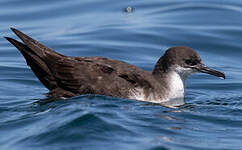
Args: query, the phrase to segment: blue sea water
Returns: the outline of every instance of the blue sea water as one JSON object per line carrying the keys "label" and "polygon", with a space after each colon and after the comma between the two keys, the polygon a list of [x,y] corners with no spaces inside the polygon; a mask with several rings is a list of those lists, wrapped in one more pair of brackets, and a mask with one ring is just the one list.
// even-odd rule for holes
{"label": "blue sea water", "polygon": [[[102,0],[74,0],[70,1],[60,0],[45,1],[41,0],[28,1],[24,0],[0,0],[0,7],[0,150],[7,150],[44,150],[48,149],[55,150],[79,149],[98,150],[114,149],[141,150],[235,150],[242,149],[242,47],[242,1],[236,0],[227,1],[223,0],[124,0],[120,1]],[[7,36],[16,38],[9,28],[14,27],[63,54],[71,56],[101,56],[126,61],[147,70],[152,70],[155,63],[168,47],[183,45],[191,47],[199,53],[204,63],[215,69],[225,72],[227,79],[223,80],[204,74],[193,75],[186,80],[186,104],[178,109],[173,109],[138,101],[102,96],[85,95],[49,103],[45,103],[45,95],[48,91],[34,75],[19,52],[2,37]],[[130,12],[124,11],[129,7],[133,10]]]}

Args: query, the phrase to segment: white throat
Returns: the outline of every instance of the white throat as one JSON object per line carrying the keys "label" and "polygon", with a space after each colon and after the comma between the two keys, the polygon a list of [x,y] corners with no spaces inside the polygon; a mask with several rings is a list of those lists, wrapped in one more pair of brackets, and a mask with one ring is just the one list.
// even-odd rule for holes
{"label": "white throat", "polygon": [[181,76],[175,71],[171,71],[168,75],[168,77],[169,77],[167,82],[168,84],[168,91],[169,91],[167,95],[167,98],[169,101],[175,99],[182,99],[183,101],[184,97],[185,89],[184,91],[185,85],[185,79],[181,78],[183,77]]}
{"label": "white throat", "polygon": [[169,89],[168,98],[170,100],[178,99],[182,99],[184,103],[185,84],[185,81],[188,76],[193,73],[195,71],[189,68],[184,68],[177,65],[173,67],[172,71],[169,72],[168,77],[168,85]]}

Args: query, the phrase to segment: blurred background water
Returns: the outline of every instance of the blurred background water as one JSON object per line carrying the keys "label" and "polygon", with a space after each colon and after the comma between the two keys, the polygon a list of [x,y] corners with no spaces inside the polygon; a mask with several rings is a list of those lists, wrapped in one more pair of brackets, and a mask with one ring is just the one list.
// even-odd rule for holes
{"label": "blurred background water", "polygon": [[[187,150],[191,149],[202,150],[212,149],[217,150],[237,150],[242,148],[242,70],[241,61],[242,51],[242,1],[236,0],[202,0],[124,0],[120,1],[102,0],[74,0],[70,1],[60,0],[45,1],[41,0],[28,1],[24,0],[0,0],[0,7],[0,115],[0,149],[10,150],[47,149],[55,150],[66,149],[91,149],[95,150],[118,149],[165,150],[169,149],[176,150]],[[16,38],[9,29],[11,27],[17,28],[41,42],[63,54],[71,56],[101,56],[126,61],[147,70],[152,70],[155,63],[168,47],[183,45],[191,47],[198,51],[206,65],[224,72],[228,75],[226,80],[221,80],[205,74],[197,74],[187,78],[186,99],[187,104],[178,109],[172,109],[137,101],[101,96],[82,96],[45,104],[35,103],[40,100],[44,101],[47,90],[34,75],[19,52],[2,37],[7,36]],[[132,12],[126,12],[125,8],[132,8]]]}

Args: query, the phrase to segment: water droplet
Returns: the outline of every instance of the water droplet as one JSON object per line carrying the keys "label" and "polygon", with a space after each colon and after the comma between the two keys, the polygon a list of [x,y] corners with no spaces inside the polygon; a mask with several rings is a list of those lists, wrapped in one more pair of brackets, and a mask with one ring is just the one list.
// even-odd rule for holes
{"label": "water droplet", "polygon": [[130,6],[129,5],[126,9],[125,7],[125,12],[129,13],[133,12],[134,9]]}

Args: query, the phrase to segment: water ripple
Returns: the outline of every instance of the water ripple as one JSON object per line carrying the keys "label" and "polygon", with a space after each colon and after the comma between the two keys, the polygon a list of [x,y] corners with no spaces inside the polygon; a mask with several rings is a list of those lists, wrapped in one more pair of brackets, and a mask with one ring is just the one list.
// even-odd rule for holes
{"label": "water ripple", "polygon": [[[207,0],[200,2],[192,0],[153,1],[132,1],[128,0],[118,1],[90,1],[86,0],[80,1],[48,1],[1,0],[0,5],[0,28],[1,36],[17,37],[8,29],[12,26],[21,30],[48,46],[66,55],[75,56],[101,56],[126,61],[147,70],[152,70],[155,63],[168,47],[182,45],[190,46],[198,51],[204,63],[213,68],[225,72],[227,79],[223,80],[204,74],[199,74],[189,77],[186,83],[186,104],[178,109],[165,108],[161,106],[133,100],[113,98],[108,96],[90,95],[85,95],[57,101],[46,98],[44,94],[49,91],[38,81],[19,52],[4,39],[0,37],[0,133],[0,149],[109,149],[162,149],[166,150],[171,149],[185,150],[190,149],[232,149],[236,150],[241,148],[241,116],[242,112],[241,91],[241,54],[242,50],[241,41],[241,2],[234,0],[229,1],[219,0]],[[129,6],[135,10],[129,13],[123,10]]]}

